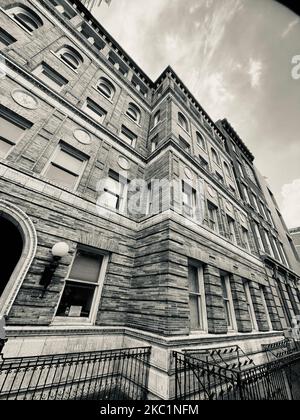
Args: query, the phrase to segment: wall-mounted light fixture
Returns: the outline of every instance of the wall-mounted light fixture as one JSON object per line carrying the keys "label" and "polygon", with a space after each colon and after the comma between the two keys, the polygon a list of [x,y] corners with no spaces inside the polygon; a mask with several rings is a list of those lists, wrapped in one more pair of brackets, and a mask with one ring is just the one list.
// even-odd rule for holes
{"label": "wall-mounted light fixture", "polygon": [[49,265],[45,267],[43,274],[40,281],[40,285],[44,286],[44,291],[42,295],[42,297],[43,297],[46,290],[49,286],[51,283],[53,277],[61,259],[67,255],[68,255],[70,249],[68,244],[64,242],[60,242],[56,244],[55,244],[52,249],[51,251],[53,258]]}

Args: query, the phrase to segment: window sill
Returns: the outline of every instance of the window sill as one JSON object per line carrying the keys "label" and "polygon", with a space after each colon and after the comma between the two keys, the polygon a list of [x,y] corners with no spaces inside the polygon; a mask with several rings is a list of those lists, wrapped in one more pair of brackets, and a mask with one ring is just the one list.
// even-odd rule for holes
{"label": "window sill", "polygon": [[65,325],[71,326],[69,325],[76,326],[93,326],[93,324],[89,318],[83,318],[65,317],[55,317],[51,324],[53,326],[67,326]]}

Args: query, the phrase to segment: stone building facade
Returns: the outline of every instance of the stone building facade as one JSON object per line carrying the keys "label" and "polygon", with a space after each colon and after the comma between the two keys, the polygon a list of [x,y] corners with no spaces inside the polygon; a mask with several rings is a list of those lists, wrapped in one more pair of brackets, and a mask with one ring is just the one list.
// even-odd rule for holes
{"label": "stone building facade", "polygon": [[[0,223],[2,236],[1,255],[4,265],[0,288],[0,315],[8,314],[9,339],[4,356],[46,354],[152,345],[149,396],[168,399],[174,394],[171,351],[176,349],[210,348],[236,344],[261,361],[261,345],[281,339],[300,309],[299,282],[299,263],[294,254],[292,241],[270,189],[253,164],[254,157],[226,119],[215,124],[169,66],[154,83],[136,64],[78,0],[0,0],[0,77]],[[52,262],[51,248],[60,241],[68,244],[70,251],[61,260],[47,288],[41,282],[45,268]]]}

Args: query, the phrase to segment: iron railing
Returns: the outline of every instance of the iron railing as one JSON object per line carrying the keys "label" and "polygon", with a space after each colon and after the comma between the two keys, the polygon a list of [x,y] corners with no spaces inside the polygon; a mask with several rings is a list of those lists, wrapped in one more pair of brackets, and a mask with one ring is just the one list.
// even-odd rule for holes
{"label": "iron railing", "polygon": [[262,365],[248,368],[242,370],[229,368],[199,359],[182,353],[174,352],[173,354],[175,362],[175,399],[180,400],[287,400],[298,399],[300,387],[300,381],[299,377],[300,369],[300,352],[296,352],[287,356]]}
{"label": "iron railing", "polygon": [[144,400],[147,396],[148,371],[151,347],[126,349],[106,351],[79,353],[7,359],[0,361],[0,400]]}

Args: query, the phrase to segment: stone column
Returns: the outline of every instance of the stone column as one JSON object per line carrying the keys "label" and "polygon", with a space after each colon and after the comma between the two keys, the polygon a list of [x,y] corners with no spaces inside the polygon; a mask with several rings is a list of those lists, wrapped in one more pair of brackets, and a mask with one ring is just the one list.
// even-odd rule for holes
{"label": "stone column", "polygon": [[236,275],[232,275],[231,279],[231,283],[232,297],[235,311],[236,319],[238,330],[238,332],[244,333],[248,333],[253,331],[250,315],[248,309],[246,297],[242,278]]}
{"label": "stone column", "polygon": [[256,318],[259,331],[266,332],[270,330],[267,317],[264,306],[261,294],[261,290],[258,284],[251,282],[250,283],[250,290]]}
{"label": "stone column", "polygon": [[218,269],[207,264],[204,268],[204,278],[206,297],[207,310],[208,326],[208,332],[211,334],[226,334],[228,330],[225,311],[223,303],[220,273]]}

